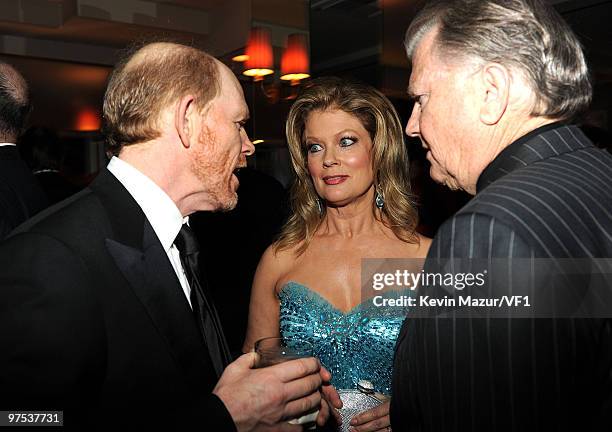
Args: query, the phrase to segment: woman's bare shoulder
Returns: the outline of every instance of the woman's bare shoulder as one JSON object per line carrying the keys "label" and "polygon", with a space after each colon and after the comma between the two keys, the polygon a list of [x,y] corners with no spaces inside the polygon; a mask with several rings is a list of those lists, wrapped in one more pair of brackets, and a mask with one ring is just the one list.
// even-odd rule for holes
{"label": "woman's bare shoulder", "polygon": [[419,258],[425,258],[427,255],[429,250],[432,243],[432,239],[430,238],[417,233],[417,234],[419,241],[417,252]]}
{"label": "woman's bare shoulder", "polygon": [[424,258],[426,257],[431,244],[431,239],[420,234],[416,232],[416,242],[409,243],[402,241],[403,246],[402,255],[406,258]]}
{"label": "woman's bare shoulder", "polygon": [[277,282],[292,269],[295,264],[297,256],[297,246],[280,249],[278,247],[278,243],[275,242],[269,246],[264,252],[260,260],[258,268],[258,272],[264,272],[271,277]]}
{"label": "woman's bare shoulder", "polygon": [[268,265],[272,265],[276,267],[283,267],[288,265],[294,260],[296,256],[297,246],[293,246],[288,248],[279,249],[277,244],[279,243],[275,242],[267,247],[262,256],[261,261]]}

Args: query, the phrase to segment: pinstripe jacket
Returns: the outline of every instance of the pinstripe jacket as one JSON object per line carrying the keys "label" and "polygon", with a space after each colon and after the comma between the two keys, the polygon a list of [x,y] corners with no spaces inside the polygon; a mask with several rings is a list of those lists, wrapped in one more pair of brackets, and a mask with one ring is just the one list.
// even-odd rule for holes
{"label": "pinstripe jacket", "polygon": [[[475,319],[457,318],[452,314],[444,318],[406,319],[399,337],[395,356],[391,414],[393,429],[397,431],[612,430],[612,330],[608,319]],[[441,227],[432,244],[426,265],[439,259],[457,257],[484,258],[612,257],[612,155],[594,147],[578,127],[556,123],[536,129],[507,147],[480,175],[475,198]]]}

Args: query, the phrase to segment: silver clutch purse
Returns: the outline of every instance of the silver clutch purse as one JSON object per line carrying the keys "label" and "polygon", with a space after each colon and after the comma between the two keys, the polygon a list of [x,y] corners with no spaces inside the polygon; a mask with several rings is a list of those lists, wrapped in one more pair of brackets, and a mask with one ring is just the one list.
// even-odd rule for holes
{"label": "silver clutch purse", "polygon": [[353,417],[362,412],[375,407],[383,403],[382,401],[375,397],[373,394],[364,392],[358,389],[347,389],[343,390],[337,390],[343,403],[343,408],[338,410],[342,418],[342,424],[338,429],[338,431],[347,432],[350,427],[350,422]]}

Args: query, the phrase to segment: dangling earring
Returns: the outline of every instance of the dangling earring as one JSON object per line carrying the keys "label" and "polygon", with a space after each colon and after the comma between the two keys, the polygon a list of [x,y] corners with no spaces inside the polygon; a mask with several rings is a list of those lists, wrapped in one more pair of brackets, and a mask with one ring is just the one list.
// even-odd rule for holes
{"label": "dangling earring", "polygon": [[318,199],[317,197],[316,202],[318,210],[321,215],[323,214],[323,206],[322,201],[319,197]]}
{"label": "dangling earring", "polygon": [[376,188],[375,199],[375,204],[377,208],[382,209],[384,206],[384,198],[382,194]]}

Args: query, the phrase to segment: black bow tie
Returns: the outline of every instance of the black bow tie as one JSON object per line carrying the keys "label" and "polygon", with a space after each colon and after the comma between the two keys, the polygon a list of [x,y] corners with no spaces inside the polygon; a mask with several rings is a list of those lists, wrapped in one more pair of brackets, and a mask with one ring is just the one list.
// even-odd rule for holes
{"label": "black bow tie", "polygon": [[192,230],[187,224],[183,224],[174,242],[180,253],[181,262],[191,289],[190,299],[197,325],[208,348],[210,358],[219,377],[231,359],[230,353],[221,327],[219,318],[200,271],[198,258],[199,254],[199,247],[197,239]]}

